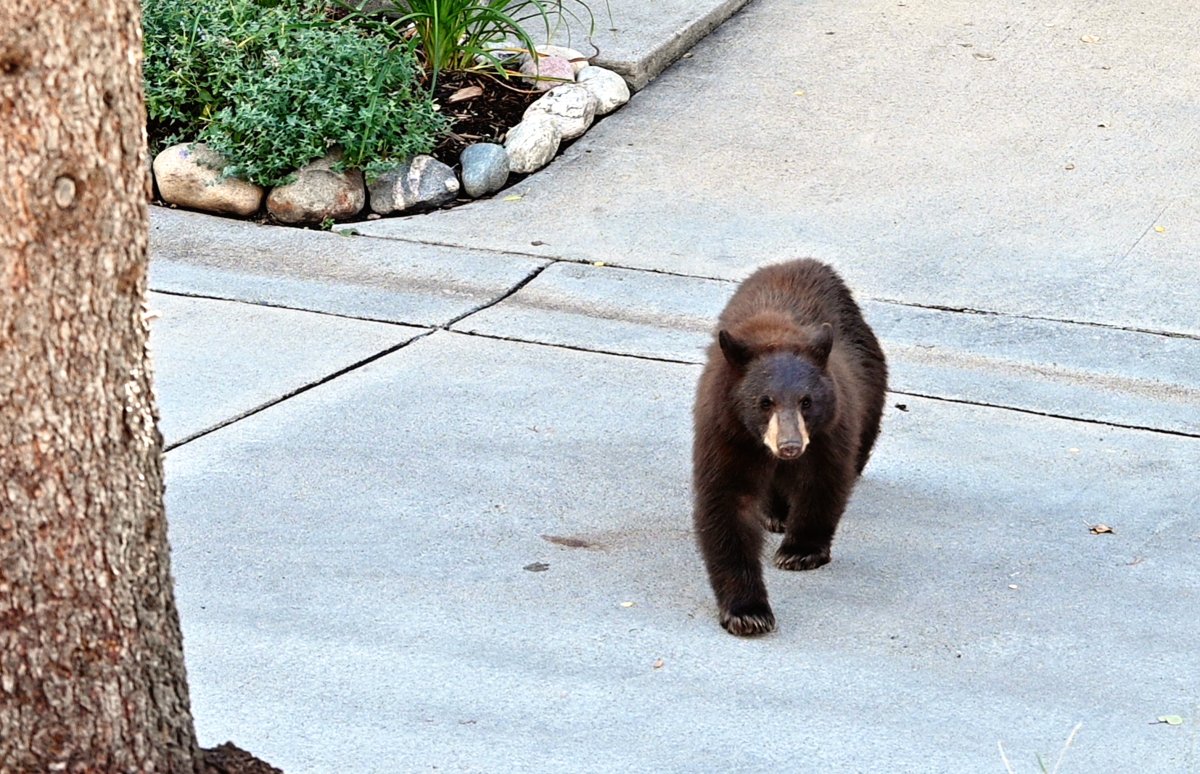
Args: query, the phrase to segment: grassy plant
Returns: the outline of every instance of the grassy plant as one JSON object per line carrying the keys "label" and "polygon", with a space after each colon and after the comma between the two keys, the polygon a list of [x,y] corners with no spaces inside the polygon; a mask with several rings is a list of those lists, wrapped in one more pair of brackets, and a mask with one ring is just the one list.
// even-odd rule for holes
{"label": "grassy plant", "polygon": [[537,44],[526,30],[527,23],[541,23],[548,41],[555,28],[565,20],[586,21],[589,34],[594,31],[595,18],[588,4],[581,0],[390,0],[381,13],[363,13],[364,2],[352,6],[342,0],[344,6],[351,9],[355,20],[395,39],[407,41],[416,49],[434,85],[440,72],[488,69],[503,75],[509,75],[505,62],[505,54],[515,52],[507,44],[516,41],[520,50],[532,51]]}

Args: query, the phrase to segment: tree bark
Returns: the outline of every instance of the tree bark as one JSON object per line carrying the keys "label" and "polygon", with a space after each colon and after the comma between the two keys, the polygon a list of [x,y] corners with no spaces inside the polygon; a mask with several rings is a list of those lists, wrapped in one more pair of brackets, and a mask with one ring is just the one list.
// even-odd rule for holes
{"label": "tree bark", "polygon": [[145,315],[149,190],[140,71],[142,52],[139,0],[78,0],[68,3],[33,0],[0,0],[0,771],[200,772],[201,768],[189,703],[178,618],[172,591],[162,494],[162,450],[147,358]]}

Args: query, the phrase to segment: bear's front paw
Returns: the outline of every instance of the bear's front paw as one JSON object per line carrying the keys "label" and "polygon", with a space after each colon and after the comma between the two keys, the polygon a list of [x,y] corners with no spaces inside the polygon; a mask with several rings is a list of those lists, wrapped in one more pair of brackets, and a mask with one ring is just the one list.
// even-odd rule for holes
{"label": "bear's front paw", "polygon": [[731,606],[729,610],[722,610],[720,618],[721,625],[729,632],[737,636],[754,636],[769,633],[775,629],[775,616],[766,600],[747,603],[737,603]]}
{"label": "bear's front paw", "polygon": [[812,570],[831,562],[831,553],[828,547],[814,551],[810,550],[790,548],[786,545],[780,547],[774,556],[774,565],[780,569],[792,571]]}
{"label": "bear's front paw", "polygon": [[767,530],[773,533],[780,534],[786,532],[786,521],[769,514],[765,514],[763,518],[764,525]]}

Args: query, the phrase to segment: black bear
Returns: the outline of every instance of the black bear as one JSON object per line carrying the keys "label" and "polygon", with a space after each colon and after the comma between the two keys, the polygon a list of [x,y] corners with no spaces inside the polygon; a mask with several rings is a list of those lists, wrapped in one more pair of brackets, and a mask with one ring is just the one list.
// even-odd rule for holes
{"label": "black bear", "polygon": [[699,381],[694,412],[694,518],[698,541],[719,608],[721,626],[742,637],[770,632],[776,626],[764,583],[760,557],[764,528],[785,534],[773,561],[784,570],[809,570],[830,562],[831,542],[857,476],[865,466],[877,436],[885,399],[887,370],[883,351],[845,284],[829,266],[805,258],[759,269],[738,288],[719,318],[717,340],[709,346],[707,363]]}

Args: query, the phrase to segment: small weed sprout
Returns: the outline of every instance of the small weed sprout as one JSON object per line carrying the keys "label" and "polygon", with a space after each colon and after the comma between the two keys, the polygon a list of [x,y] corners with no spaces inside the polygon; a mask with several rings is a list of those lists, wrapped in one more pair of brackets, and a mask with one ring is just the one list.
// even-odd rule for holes
{"label": "small weed sprout", "polygon": [[[1046,765],[1040,755],[1036,756],[1039,768],[1042,774],[1059,774],[1067,751],[1073,743],[1078,733],[1082,727],[1082,723],[1077,723],[1068,736],[1052,769],[1047,769]],[[998,741],[997,745],[1001,759],[1008,774],[1018,774],[1006,754],[1002,742]]]}

